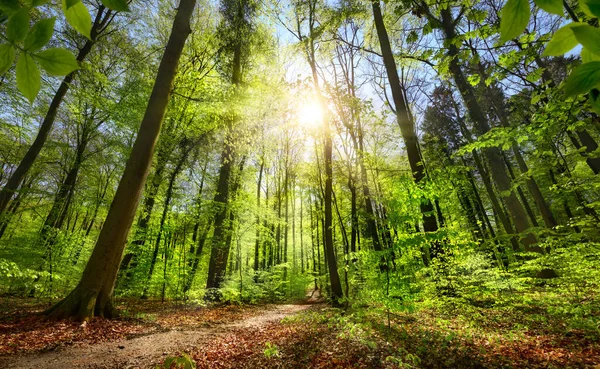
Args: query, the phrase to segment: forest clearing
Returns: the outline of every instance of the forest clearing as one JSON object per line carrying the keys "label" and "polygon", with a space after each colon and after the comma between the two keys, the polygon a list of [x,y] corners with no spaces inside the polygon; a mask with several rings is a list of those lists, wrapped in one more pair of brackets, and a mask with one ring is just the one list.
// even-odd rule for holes
{"label": "forest clearing", "polygon": [[0,0],[0,368],[600,368],[600,0]]}

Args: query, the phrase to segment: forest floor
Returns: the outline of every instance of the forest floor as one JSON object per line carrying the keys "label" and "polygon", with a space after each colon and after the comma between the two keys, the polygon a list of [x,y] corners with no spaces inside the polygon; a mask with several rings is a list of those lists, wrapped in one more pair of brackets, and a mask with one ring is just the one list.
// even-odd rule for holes
{"label": "forest floor", "polygon": [[558,315],[550,316],[544,311],[520,308],[503,311],[481,307],[457,305],[400,313],[387,313],[379,307],[366,305],[354,307],[348,310],[336,309],[320,302],[309,304],[203,306],[170,302],[130,300],[120,302],[122,317],[115,320],[96,319],[86,324],[69,321],[53,322],[35,314],[46,307],[32,301],[0,298],[0,368],[155,368],[171,356],[179,357],[186,352],[196,363],[197,368],[454,368],[587,368],[600,369],[600,335],[589,329],[570,328]]}

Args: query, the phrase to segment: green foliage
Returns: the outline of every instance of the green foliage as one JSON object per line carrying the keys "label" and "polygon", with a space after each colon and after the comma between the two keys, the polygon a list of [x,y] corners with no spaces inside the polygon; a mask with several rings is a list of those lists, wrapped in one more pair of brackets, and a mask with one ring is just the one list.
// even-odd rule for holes
{"label": "green foliage", "polygon": [[264,354],[265,357],[269,359],[280,356],[279,350],[277,346],[269,342],[268,341],[265,345]]}
{"label": "green foliage", "polygon": [[13,45],[9,44],[2,44],[0,47],[0,75],[3,75],[10,68],[14,61],[15,57],[15,50]]}
{"label": "green foliage", "polygon": [[39,50],[47,44],[50,40],[54,31],[54,26],[56,17],[49,18],[43,19],[35,23],[27,35],[24,41],[24,47],[26,51],[34,52]]}
{"label": "green foliage", "polygon": [[39,70],[33,58],[28,53],[24,53],[19,56],[16,67],[17,82],[17,86],[23,95],[32,103],[35,99],[41,87],[41,78]]}
{"label": "green foliage", "polygon": [[58,76],[66,75],[78,68],[78,64],[74,56],[67,50],[59,48],[50,48],[36,54],[36,58],[39,62],[41,66],[48,74]]}
{"label": "green foliage", "polygon": [[90,40],[91,38],[92,21],[88,10],[84,4],[80,0],[78,1],[69,3],[67,0],[62,0],[63,11],[66,19],[69,24],[78,32]]}
{"label": "green foliage", "polygon": [[566,96],[573,96],[584,93],[592,89],[600,86],[600,61],[595,61],[583,64],[575,68],[569,76],[569,78],[565,84],[564,88]]}
{"label": "green foliage", "polygon": [[562,27],[554,33],[551,39],[548,43],[544,51],[543,56],[559,56],[564,54],[568,52],[577,46],[578,42],[572,29],[582,24],[579,23],[571,23]]}
{"label": "green foliage", "polygon": [[530,16],[530,8],[528,0],[508,0],[501,12],[500,36],[500,42],[503,43],[520,35],[528,24]]}

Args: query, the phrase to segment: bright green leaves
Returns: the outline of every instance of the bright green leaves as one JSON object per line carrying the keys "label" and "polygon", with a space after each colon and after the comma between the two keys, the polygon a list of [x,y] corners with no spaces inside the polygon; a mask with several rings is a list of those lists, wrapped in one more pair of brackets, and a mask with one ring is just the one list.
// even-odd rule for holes
{"label": "bright green leaves", "polygon": [[13,45],[9,44],[2,44],[0,47],[0,76],[4,74],[10,67],[14,61],[15,55],[15,50]]}
{"label": "bright green leaves", "polygon": [[578,42],[585,48],[589,51],[597,55],[600,55],[600,29],[587,25],[580,25],[572,28],[572,32],[573,32]]}
{"label": "bright green leaves", "polygon": [[78,68],[78,64],[73,54],[66,50],[61,48],[51,48],[41,52],[36,55],[36,58],[42,67],[48,74],[58,76],[67,75]]}
{"label": "bright green leaves", "polygon": [[503,43],[520,35],[526,27],[529,21],[530,15],[530,9],[528,0],[508,0],[501,12],[500,33],[500,42]]}
{"label": "bright green leaves", "polygon": [[37,51],[39,50],[48,43],[52,36],[54,29],[55,17],[51,18],[43,19],[35,23],[27,35],[25,39],[24,44],[25,50],[32,51]]}
{"label": "bright green leaves", "polygon": [[559,56],[565,54],[576,46],[577,46],[578,42],[571,28],[582,25],[582,23],[571,23],[556,31],[552,38],[549,42],[542,56]]}
{"label": "bright green leaves", "polygon": [[564,13],[562,0],[534,0],[536,5],[540,8],[549,13],[560,15],[563,15]]}
{"label": "bright green leaves", "polygon": [[17,88],[32,104],[40,89],[41,81],[40,72],[32,57],[26,53],[22,53],[20,56],[16,66],[16,72]]}
{"label": "bright green leaves", "polygon": [[101,0],[102,4],[106,7],[112,10],[117,11],[122,11],[124,12],[129,11],[129,7],[127,1],[125,0]]}
{"label": "bright green leaves", "polygon": [[573,96],[588,92],[589,91],[600,86],[600,61],[595,61],[583,64],[574,69],[569,76],[564,86],[565,93],[569,96]]}
{"label": "bright green leaves", "polygon": [[80,0],[74,3],[73,4],[73,0],[62,0],[63,11],[65,15],[67,22],[76,30],[81,34],[87,38],[91,40],[92,19],[88,10],[85,6]]}
{"label": "bright green leaves", "polygon": [[582,62],[585,63],[587,63],[593,61],[600,61],[600,55],[597,55],[584,48],[582,48],[581,53]]}
{"label": "bright green leaves", "polygon": [[24,40],[29,30],[29,9],[25,7],[19,10],[12,15],[9,19],[7,25],[6,36],[10,41],[15,42],[19,42]]}

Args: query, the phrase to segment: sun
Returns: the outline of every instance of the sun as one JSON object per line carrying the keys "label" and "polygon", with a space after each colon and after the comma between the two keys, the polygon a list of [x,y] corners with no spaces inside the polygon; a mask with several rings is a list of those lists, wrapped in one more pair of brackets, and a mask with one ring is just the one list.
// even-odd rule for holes
{"label": "sun", "polygon": [[298,115],[299,123],[303,126],[307,128],[314,128],[318,127],[322,125],[323,117],[323,110],[320,104],[317,101],[311,100],[305,102],[299,106]]}

